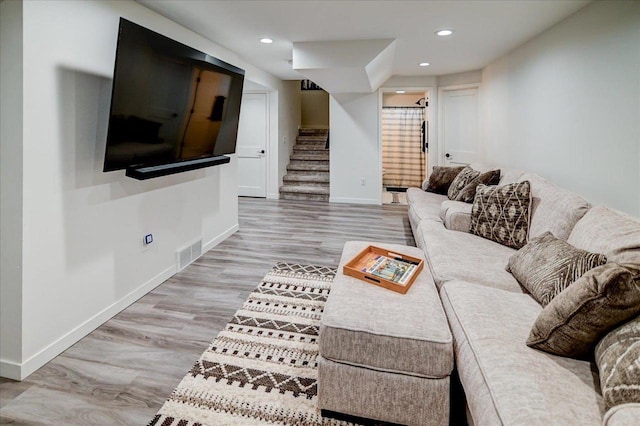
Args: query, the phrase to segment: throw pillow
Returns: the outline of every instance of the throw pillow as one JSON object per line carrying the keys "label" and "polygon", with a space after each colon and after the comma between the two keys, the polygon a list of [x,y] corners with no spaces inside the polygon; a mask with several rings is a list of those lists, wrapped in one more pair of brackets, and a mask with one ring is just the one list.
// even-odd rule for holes
{"label": "throw pillow", "polygon": [[530,218],[530,186],[528,181],[499,186],[487,186],[480,184],[476,191],[476,196],[472,207],[470,232],[474,234],[513,248],[518,249],[526,245]]}
{"label": "throw pillow", "polygon": [[575,248],[566,242],[557,238],[550,232],[546,232],[540,236],[533,239],[510,258],[507,267],[507,271],[512,273],[519,283],[529,291],[535,300],[539,302],[543,307],[548,305],[553,298],[589,270],[606,263],[606,256],[589,252]]}
{"label": "throw pillow", "polygon": [[640,370],[638,363],[640,356],[640,315],[634,319],[628,322],[607,334],[597,345],[595,349],[595,360],[598,367],[601,389],[606,409],[608,410],[614,406],[630,403],[640,403]]}
{"label": "throw pillow", "polygon": [[627,268],[615,263],[607,263],[589,271],[559,294],[541,311],[533,326],[527,341],[528,346],[553,354],[575,358],[583,358],[590,354],[596,344],[610,330],[640,313],[640,277]]}
{"label": "throw pillow", "polygon": [[422,188],[426,191],[446,195],[451,184],[455,178],[465,167],[448,167],[434,166],[425,188],[424,184]]}
{"label": "throw pillow", "polygon": [[497,185],[500,180],[500,169],[488,171],[479,175],[465,186],[458,194],[455,201],[462,201],[466,203],[473,203],[478,185],[482,184],[491,186],[492,185]]}
{"label": "throw pillow", "polygon": [[473,169],[471,167],[467,166],[458,174],[452,182],[448,190],[447,194],[449,199],[455,200],[461,190],[467,185],[474,179],[480,175],[480,172]]}

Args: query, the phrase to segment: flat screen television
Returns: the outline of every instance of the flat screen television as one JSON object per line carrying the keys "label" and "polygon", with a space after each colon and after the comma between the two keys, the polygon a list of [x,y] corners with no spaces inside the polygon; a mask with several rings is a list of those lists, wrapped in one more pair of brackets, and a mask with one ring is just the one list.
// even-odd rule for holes
{"label": "flat screen television", "polygon": [[[243,70],[129,21],[121,17],[119,29],[104,166],[104,171],[176,164],[178,172],[187,169],[181,167],[185,162],[198,163],[198,159],[214,158],[235,152],[244,76]],[[205,161],[199,164],[211,165]],[[172,167],[162,167],[164,171]]]}

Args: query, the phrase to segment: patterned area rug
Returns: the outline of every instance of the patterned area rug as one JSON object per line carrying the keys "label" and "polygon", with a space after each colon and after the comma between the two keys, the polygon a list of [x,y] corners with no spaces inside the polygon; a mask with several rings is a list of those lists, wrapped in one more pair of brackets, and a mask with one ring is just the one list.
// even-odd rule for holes
{"label": "patterned area rug", "polygon": [[317,376],[318,334],[321,314],[336,272],[336,268],[277,263],[252,293],[241,308],[186,375],[149,424],[151,426],[240,425],[347,425],[351,423],[321,416],[317,404]]}

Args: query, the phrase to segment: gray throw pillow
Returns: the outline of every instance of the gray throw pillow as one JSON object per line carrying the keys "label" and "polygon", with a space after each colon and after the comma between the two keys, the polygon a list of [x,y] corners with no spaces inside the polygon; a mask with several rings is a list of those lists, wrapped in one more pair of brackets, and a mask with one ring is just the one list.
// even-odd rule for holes
{"label": "gray throw pillow", "polygon": [[486,238],[506,246],[518,249],[526,245],[529,226],[531,198],[529,181],[524,181],[501,186],[491,186],[479,185],[476,191],[475,199],[472,207],[470,233]]}
{"label": "gray throw pillow", "polygon": [[640,278],[636,272],[615,263],[607,263],[589,271],[559,294],[543,309],[535,321],[527,341],[528,346],[557,355],[575,358],[584,358],[590,355],[594,347],[605,334],[617,326],[640,313]]}
{"label": "gray throw pillow", "polygon": [[601,389],[606,409],[608,410],[614,406],[631,403],[640,403],[640,367],[638,363],[640,359],[640,317],[636,317],[607,334],[597,345],[595,349],[595,360],[598,367]]}
{"label": "gray throw pillow", "polygon": [[450,186],[447,194],[449,199],[455,200],[461,190],[473,180],[480,175],[480,172],[475,170],[468,166],[463,168],[453,181]]}
{"label": "gray throw pillow", "polygon": [[465,186],[458,194],[455,201],[462,201],[466,203],[473,203],[478,185],[482,184],[491,186],[492,185],[497,185],[499,182],[501,173],[499,169],[495,170],[488,171],[479,175]]}
{"label": "gray throw pillow", "polygon": [[456,177],[465,167],[452,167],[434,166],[428,181],[423,184],[423,189],[426,191],[446,195],[451,184]]}
{"label": "gray throw pillow", "polygon": [[535,300],[539,302],[543,307],[548,305],[553,298],[589,270],[606,263],[606,256],[589,252],[575,248],[566,242],[556,238],[551,232],[547,232],[533,239],[510,258],[507,267],[507,271],[512,273],[519,283],[529,291]]}

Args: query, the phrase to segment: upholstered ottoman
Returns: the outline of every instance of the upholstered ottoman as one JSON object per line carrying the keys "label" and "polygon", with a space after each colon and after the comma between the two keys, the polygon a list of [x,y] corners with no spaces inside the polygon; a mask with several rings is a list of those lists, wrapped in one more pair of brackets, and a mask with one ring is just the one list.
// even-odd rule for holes
{"label": "upholstered ottoman", "polygon": [[450,375],[454,365],[452,338],[446,317],[429,270],[425,267],[405,296],[342,274],[343,266],[370,244],[396,252],[424,259],[423,251],[414,247],[368,242],[346,242],[339,268],[323,313],[320,330],[318,372],[318,400],[320,409],[377,420],[412,425],[447,425],[449,416],[449,397]]}

